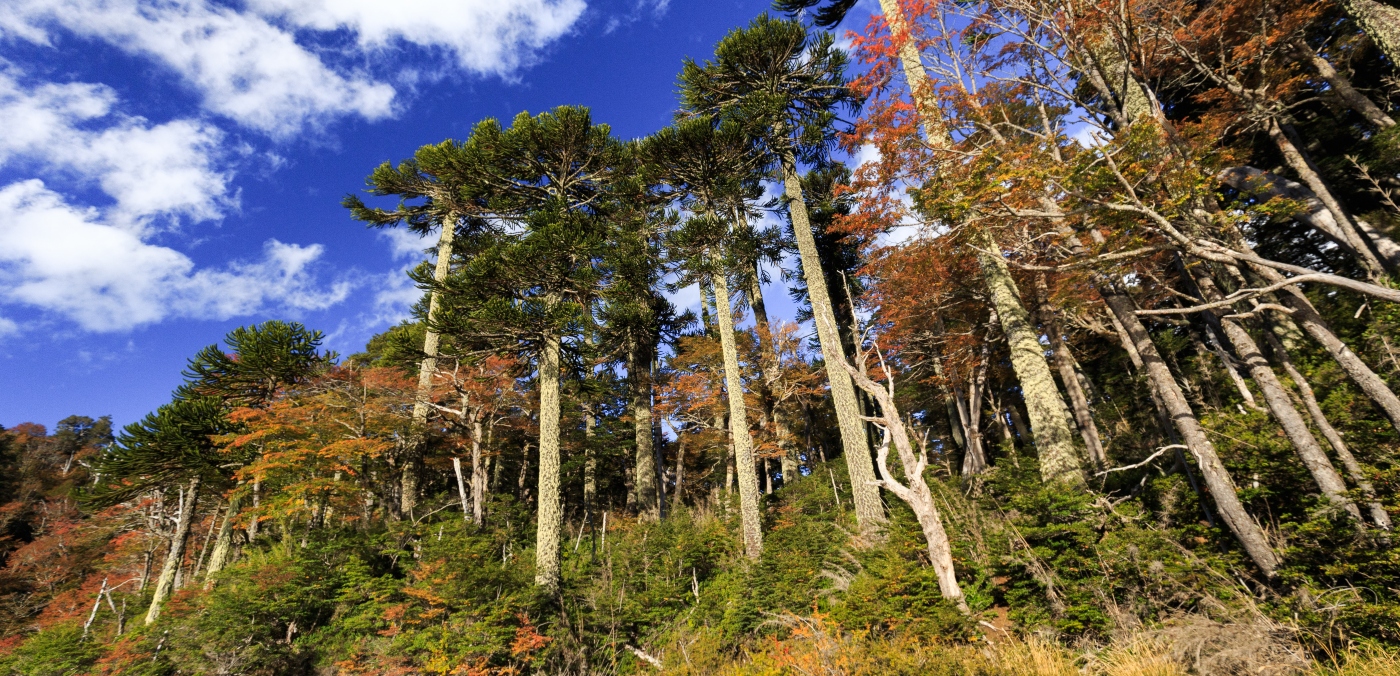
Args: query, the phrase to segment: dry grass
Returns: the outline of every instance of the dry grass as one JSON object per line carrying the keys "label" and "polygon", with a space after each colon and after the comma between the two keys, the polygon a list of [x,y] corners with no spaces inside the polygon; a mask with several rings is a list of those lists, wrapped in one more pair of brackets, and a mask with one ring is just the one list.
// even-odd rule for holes
{"label": "dry grass", "polygon": [[[1265,623],[1221,623],[1198,617],[1185,617],[1156,629],[1137,631],[1095,649],[1073,650],[1038,635],[959,645],[923,642],[903,637],[873,637],[837,632],[818,619],[789,616],[779,620],[792,631],[786,639],[766,641],[736,660],[700,654],[704,641],[692,641],[686,660],[668,659],[665,674],[723,674],[729,676],[902,676],[1186,676],[1190,674],[1205,676],[1400,676],[1400,656],[1375,646],[1355,647],[1323,665],[1307,659],[1284,629]],[[680,651],[668,650],[668,656],[680,658]]]}

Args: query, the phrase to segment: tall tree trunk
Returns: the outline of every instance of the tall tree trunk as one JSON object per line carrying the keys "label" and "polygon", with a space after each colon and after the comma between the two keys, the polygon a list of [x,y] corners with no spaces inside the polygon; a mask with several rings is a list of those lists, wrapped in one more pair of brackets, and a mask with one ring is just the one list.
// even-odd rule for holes
{"label": "tall tree trunk", "polygon": [[232,555],[233,521],[237,516],[242,506],[242,495],[236,493],[231,499],[213,548],[205,575],[205,589],[212,588],[214,577],[226,567]]}
{"label": "tall tree trunk", "polygon": [[[1043,480],[1047,482],[1058,481],[1074,486],[1085,486],[1085,478],[1079,453],[1075,446],[1070,428],[1070,415],[1051,374],[1038,334],[1021,300],[1005,260],[1000,255],[980,250],[978,256],[984,279],[1010,349],[1013,369],[1020,384],[1027,408]],[[986,236],[984,242],[992,252],[1000,251],[991,237]]]}
{"label": "tall tree trunk", "polygon": [[159,615],[163,605],[169,598],[173,590],[177,571],[183,563],[193,517],[197,509],[201,479],[197,476],[191,479],[186,497],[181,506],[181,510],[166,559],[156,585],[152,601],[145,619],[145,624],[149,625],[155,622]]}
{"label": "tall tree trunk", "polygon": [[787,150],[781,162],[785,193],[819,340],[839,425],[847,467],[852,485],[857,520],[861,528],[874,528],[885,521],[869,447],[866,442],[866,432],[854,386],[849,375],[842,367],[845,357],[841,344],[838,326],[810,223],[794,154]]}
{"label": "tall tree trunk", "polygon": [[1386,4],[1378,0],[1341,0],[1342,7],[1361,27],[1390,62],[1393,68],[1400,67],[1400,8]]}
{"label": "tall tree trunk", "polygon": [[910,34],[908,24],[899,5],[899,0],[880,0],[881,9],[897,48],[903,72],[921,121],[926,137],[932,142],[947,137],[947,132],[942,122],[942,115],[932,91],[933,84],[929,79],[923,66],[916,40]]}
{"label": "tall tree trunk", "polygon": [[472,520],[477,527],[484,527],[484,516],[487,491],[487,471],[483,457],[484,453],[482,439],[482,423],[479,416],[473,425],[473,436],[471,462],[472,466],[471,487]]}
{"label": "tall tree trunk", "polygon": [[[537,513],[536,564],[536,584],[552,595],[558,593],[560,580],[560,540],[562,525],[562,508],[560,492],[560,336],[552,330],[543,339],[539,361],[539,383],[540,397],[539,424],[540,428]],[[551,297],[551,305],[559,301]]]}
{"label": "tall tree trunk", "polygon": [[1271,330],[1264,335],[1281,364],[1298,391],[1306,409],[1315,425],[1337,454],[1349,476],[1368,500],[1367,506],[1373,522],[1378,527],[1387,531],[1391,529],[1392,523],[1382,504],[1377,500],[1374,487],[1366,477],[1365,472],[1340,435],[1325,416],[1310,385],[1293,363],[1288,351],[1280,339]]}
{"label": "tall tree trunk", "polygon": [[1062,336],[1059,322],[1049,302],[1049,293],[1046,275],[1042,273],[1036,276],[1036,285],[1042,323],[1049,338],[1054,359],[1070,401],[1073,415],[1085,444],[1090,462],[1098,468],[1105,464],[1106,458],[1097,427],[1086,395],[1080,384],[1069,349]]}
{"label": "tall tree trunk", "polygon": [[[731,437],[733,444],[740,498],[742,538],[746,555],[753,560],[759,558],[762,550],[762,536],[758,478],[756,473],[752,439],[747,422],[747,412],[735,338],[732,309],[727,278],[722,269],[711,278],[716,300],[716,315],[723,356],[725,383],[728,405]],[[716,253],[711,256],[718,263],[721,257]]]}
{"label": "tall tree trunk", "polygon": [[586,403],[582,406],[584,421],[584,455],[583,497],[585,516],[585,520],[595,511],[597,500],[597,455],[594,447],[595,439],[596,417],[591,403]]}
{"label": "tall tree trunk", "polygon": [[[430,409],[432,383],[435,372],[440,339],[439,334],[430,328],[425,331],[423,350],[425,356],[421,363],[412,417],[412,435],[406,447],[400,483],[400,511],[411,519],[418,498],[419,483],[426,443],[427,419]],[[450,216],[442,224],[433,279],[438,284],[444,282],[449,272],[455,231],[455,218]],[[429,297],[428,321],[430,325],[436,319],[439,302],[437,290],[431,290]]]}
{"label": "tall tree trunk", "polygon": [[651,346],[639,342],[634,338],[628,353],[628,362],[631,411],[634,419],[635,455],[635,470],[634,489],[638,513],[643,519],[659,520],[661,513],[660,497],[658,487],[656,458],[653,443],[653,424],[651,406]]}

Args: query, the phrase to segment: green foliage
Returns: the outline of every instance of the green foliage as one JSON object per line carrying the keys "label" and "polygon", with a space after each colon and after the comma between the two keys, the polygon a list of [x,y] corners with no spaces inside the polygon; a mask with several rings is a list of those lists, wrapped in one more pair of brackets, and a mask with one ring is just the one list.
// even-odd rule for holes
{"label": "green foliage", "polygon": [[257,405],[270,399],[279,388],[302,381],[330,359],[317,351],[324,336],[318,331],[310,330],[296,322],[269,321],[250,327],[238,327],[225,336],[225,343],[233,352],[227,353],[217,345],[206,346],[190,359],[187,369],[183,374],[187,381],[176,394],[182,398],[216,397],[232,406]]}
{"label": "green foliage", "polygon": [[102,655],[102,647],[84,637],[81,624],[73,621],[48,627],[31,637],[11,654],[0,658],[0,674],[7,676],[70,676],[83,673]]}

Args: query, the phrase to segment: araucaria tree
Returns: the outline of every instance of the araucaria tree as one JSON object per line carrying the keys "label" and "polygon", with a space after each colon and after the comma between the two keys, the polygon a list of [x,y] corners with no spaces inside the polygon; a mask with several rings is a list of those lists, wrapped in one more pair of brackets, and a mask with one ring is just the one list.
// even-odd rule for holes
{"label": "araucaria tree", "polygon": [[857,515],[863,527],[874,527],[885,520],[855,388],[841,364],[844,360],[837,320],[822,269],[801,187],[800,162],[822,162],[836,139],[838,113],[855,108],[859,100],[845,78],[846,55],[834,46],[830,33],[810,34],[799,22],[776,19],[763,15],[744,29],[732,30],[716,47],[714,59],[702,64],[687,60],[681,75],[682,108],[689,115],[712,116],[736,124],[760,140],[783,185],[783,194],[789,211],[838,420],[846,463],[852,484]]}

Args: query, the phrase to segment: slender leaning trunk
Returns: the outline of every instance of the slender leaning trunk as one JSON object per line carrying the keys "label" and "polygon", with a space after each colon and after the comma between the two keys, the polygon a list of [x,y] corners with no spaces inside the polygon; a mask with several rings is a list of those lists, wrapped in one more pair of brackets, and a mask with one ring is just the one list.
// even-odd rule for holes
{"label": "slender leaning trunk", "polygon": [[155,589],[152,601],[145,619],[145,624],[149,625],[155,622],[159,615],[163,605],[171,595],[174,585],[176,574],[183,561],[193,518],[197,505],[201,483],[201,479],[196,476],[190,480],[188,492],[178,519],[175,532],[172,537],[170,547]]}
{"label": "slender leaning trunk", "polygon": [[[1069,412],[1058,390],[1046,360],[1039,336],[1021,300],[1005,260],[1001,256],[980,250],[978,256],[984,279],[1010,349],[1013,369],[1021,386],[1039,459],[1042,478],[1045,482],[1061,482],[1074,486],[1085,486],[1086,482],[1081,461],[1073,439]],[[992,252],[1000,250],[988,235],[984,240]]]}
{"label": "slender leaning trunk", "polygon": [[1302,152],[1278,120],[1272,118],[1267,121],[1266,131],[1286,162],[1325,206],[1338,225],[1339,232],[1355,252],[1359,261],[1373,279],[1385,276],[1386,270],[1382,263],[1372,251],[1352,217],[1341,204],[1310,160]]}
{"label": "slender leaning trunk", "polygon": [[[753,453],[753,441],[747,422],[747,411],[737,354],[731,302],[726,275],[722,271],[714,275],[712,280],[716,298],[716,316],[723,355],[725,383],[728,404],[730,433],[733,444],[740,498],[742,538],[746,555],[752,559],[758,559],[762,551],[762,538],[758,480]],[[718,263],[719,257],[716,253],[713,257]]]}
{"label": "slender leaning trunk", "polygon": [[210,589],[213,585],[214,577],[226,567],[232,555],[232,547],[233,523],[241,508],[243,497],[239,494],[235,494],[231,499],[213,548],[205,575],[205,589]]}
{"label": "slender leaning trunk", "polygon": [[488,472],[483,454],[484,450],[481,440],[481,422],[479,418],[473,428],[473,441],[471,462],[472,466],[471,487],[472,517],[473,521],[477,527],[484,526],[484,516],[487,491],[487,476]]}
{"label": "slender leaning trunk", "polygon": [[[419,480],[425,451],[427,419],[430,408],[432,383],[435,372],[440,338],[438,333],[430,329],[425,332],[423,350],[425,356],[420,365],[419,378],[412,415],[411,438],[405,449],[405,455],[400,482],[400,510],[405,516],[412,517],[419,491]],[[439,284],[445,281],[449,271],[455,231],[455,218],[449,216],[442,225],[433,280]],[[439,302],[438,293],[435,289],[430,292],[429,300],[428,321],[430,325],[436,319]]]}
{"label": "slender leaning trunk", "polygon": [[1063,339],[1058,320],[1050,304],[1046,276],[1042,273],[1036,277],[1037,294],[1042,322],[1048,335],[1055,363],[1071,403],[1071,409],[1088,453],[1088,458],[1095,467],[1102,466],[1107,460],[1086,394],[1080,384],[1068,346]]}
{"label": "slender leaning trunk", "polygon": [[1285,371],[1294,384],[1314,424],[1333,448],[1347,473],[1368,501],[1367,506],[1374,525],[1388,532],[1392,527],[1391,520],[1383,505],[1377,499],[1373,484],[1366,477],[1365,472],[1340,435],[1324,414],[1309,383],[1296,368],[1282,340],[1275,336],[1273,332],[1266,332],[1265,336]]}
{"label": "slender leaning trunk", "polygon": [[874,528],[885,521],[863,419],[852,381],[842,366],[846,359],[842,348],[838,326],[810,223],[793,152],[787,151],[782,159],[781,165],[786,196],[821,349],[839,425],[845,458],[852,486],[857,520],[862,529]]}
{"label": "slender leaning trunk", "polygon": [[536,584],[552,595],[558,593],[560,580],[560,538],[562,526],[562,507],[560,493],[560,361],[561,339],[552,329],[543,339],[539,361],[539,392],[540,400],[539,419],[540,431],[539,444],[536,557]]}
{"label": "slender leaning trunk", "polygon": [[1143,363],[1143,368],[1183,442],[1196,458],[1207,488],[1214,499],[1217,512],[1256,565],[1267,578],[1273,578],[1281,561],[1269,544],[1260,526],[1245,510],[1233,481],[1188,403],[1185,396],[1137,315],[1133,302],[1107,279],[1100,276],[1098,280],[1101,295],[1115,318],[1127,334]]}
{"label": "slender leaning trunk", "polygon": [[[1279,299],[1293,311],[1292,318],[1299,327],[1327,351],[1349,377],[1383,412],[1396,430],[1400,432],[1400,399],[1379,376],[1334,333],[1303,292],[1295,286],[1287,286],[1279,290]],[[1270,267],[1251,264],[1250,269],[1271,284],[1285,281],[1283,275]]]}
{"label": "slender leaning trunk", "polygon": [[[1302,39],[1298,38],[1293,44],[1295,52],[1301,60],[1306,61],[1341,99],[1354,111],[1358,113],[1377,129],[1384,129],[1395,126],[1396,122],[1364,94],[1357,90],[1346,76],[1338,72],[1328,60],[1311,49]],[[1396,12],[1395,20],[1400,21],[1400,12]]]}

